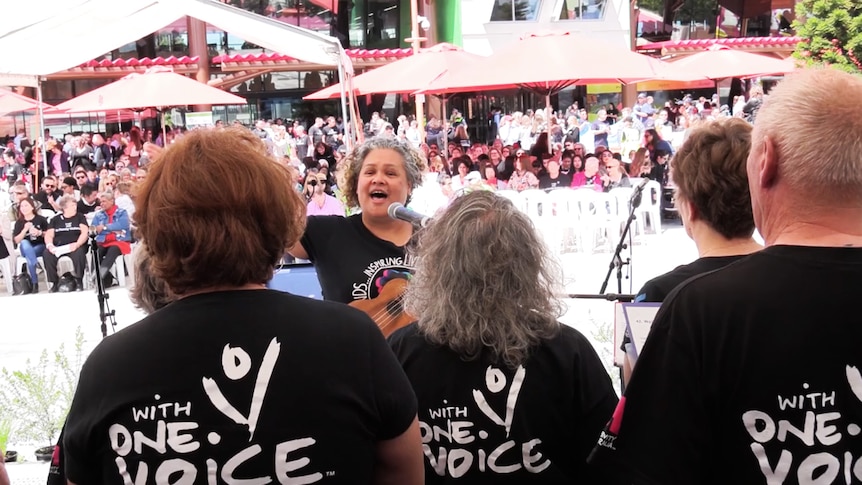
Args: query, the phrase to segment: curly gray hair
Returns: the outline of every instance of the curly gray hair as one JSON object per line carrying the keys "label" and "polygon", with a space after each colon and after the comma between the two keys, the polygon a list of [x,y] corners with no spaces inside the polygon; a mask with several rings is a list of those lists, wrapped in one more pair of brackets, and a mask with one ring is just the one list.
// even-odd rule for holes
{"label": "curly gray hair", "polygon": [[366,158],[371,151],[379,149],[390,149],[399,153],[403,159],[410,191],[422,184],[422,174],[427,166],[424,156],[409,143],[394,138],[378,137],[373,137],[356,146],[346,158],[342,161],[347,167],[344,173],[345,188],[344,192],[347,203],[351,207],[359,207],[357,194],[359,173]]}
{"label": "curly gray hair", "polygon": [[417,235],[415,251],[419,257],[415,275],[411,280],[405,299],[406,309],[418,319],[419,330],[430,342],[448,347],[467,360],[477,359],[485,350],[509,366],[516,367],[526,360],[531,347],[557,334],[560,329],[559,317],[562,313],[562,305],[555,295],[560,286],[561,269],[552,257],[527,216],[515,208],[511,201],[489,191],[475,191],[456,199],[444,214]]}

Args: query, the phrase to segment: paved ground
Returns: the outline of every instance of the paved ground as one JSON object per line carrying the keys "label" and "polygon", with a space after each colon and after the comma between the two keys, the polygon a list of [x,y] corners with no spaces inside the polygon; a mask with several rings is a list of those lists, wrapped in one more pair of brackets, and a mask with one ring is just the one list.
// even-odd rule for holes
{"label": "paved ground", "polygon": [[[23,369],[28,359],[35,362],[43,350],[53,351],[64,345],[70,356],[78,327],[83,332],[85,353],[90,351],[101,339],[98,302],[94,291],[64,294],[47,294],[44,290],[41,294],[11,297],[3,295],[0,300],[0,368],[11,370]],[[637,237],[632,248],[631,278],[623,280],[623,293],[632,293],[649,279],[697,257],[696,250],[678,223],[666,222],[661,234]],[[567,311],[562,318],[563,322],[578,329],[592,341],[611,372],[613,305],[602,300],[566,299]],[[611,259],[611,252],[604,250],[591,254],[565,253],[560,258],[564,268],[568,293],[598,293]],[[14,443],[14,436],[9,438],[16,449],[22,452],[28,463],[9,464],[8,469],[13,485],[43,484],[47,473],[47,464],[33,464],[35,444]],[[129,300],[125,288],[110,289],[109,304],[116,313],[117,330],[132,324],[141,318],[142,313],[134,308]],[[616,281],[613,275],[607,291],[616,292]]]}

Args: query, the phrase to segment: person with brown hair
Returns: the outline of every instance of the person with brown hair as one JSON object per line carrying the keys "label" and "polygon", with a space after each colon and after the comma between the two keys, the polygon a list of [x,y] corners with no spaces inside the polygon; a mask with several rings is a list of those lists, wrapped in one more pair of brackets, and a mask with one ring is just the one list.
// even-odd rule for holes
{"label": "person with brown hair", "polygon": [[[705,123],[691,134],[674,158],[673,180],[676,185],[676,206],[687,234],[697,246],[699,259],[650,280],[641,288],[636,297],[636,302],[662,302],[674,288],[691,277],[724,267],[762,248],[752,237],[755,229],[745,164],[751,145],[751,125],[737,117]],[[633,364],[627,359],[624,368],[624,381],[629,382]]]}
{"label": "person with brown hair", "polygon": [[[286,247],[292,246],[304,231],[305,205],[289,187],[288,173],[268,155],[264,143],[247,129],[196,130],[169,146],[151,166],[150,174],[138,193],[137,221],[148,250],[152,275],[164,282],[173,301],[132,326],[102,341],[89,357],[82,370],[64,432],[65,470],[70,483],[109,483],[170,481],[178,483],[230,483],[240,480],[292,482],[362,483],[421,484],[422,456],[415,397],[406,378],[373,321],[353,308],[265,289]],[[224,188],[219,197],[211,196],[216,187]]]}

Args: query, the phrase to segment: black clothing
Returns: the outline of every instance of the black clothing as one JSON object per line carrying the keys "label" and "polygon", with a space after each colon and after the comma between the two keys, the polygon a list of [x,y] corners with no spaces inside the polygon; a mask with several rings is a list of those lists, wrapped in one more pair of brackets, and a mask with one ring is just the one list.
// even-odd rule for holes
{"label": "black clothing", "polygon": [[[80,225],[88,226],[84,215],[78,214],[68,219],[61,213],[54,217],[49,224],[49,228],[54,230],[53,243],[55,247],[77,242],[81,235],[81,230]],[[82,278],[87,263],[86,258],[87,247],[86,243],[75,250],[64,255],[72,260],[74,269],[73,274],[74,278]],[[46,277],[49,282],[54,283],[58,281],[60,276],[57,271],[57,267],[59,258],[46,249],[42,256],[45,266]]]}
{"label": "black clothing", "polygon": [[361,219],[361,213],[346,218],[339,216],[308,216],[306,230],[300,242],[316,268],[324,299],[346,303],[356,300],[375,298],[386,283],[395,278],[408,278],[415,266],[411,257],[405,255],[405,248],[397,246],[388,241],[379,239],[366,228]]}
{"label": "black clothing", "polygon": [[113,153],[109,145],[104,144],[94,147],[92,161],[98,171],[105,167],[107,167],[112,170],[114,166],[113,159]]}
{"label": "black clothing", "polygon": [[77,203],[77,213],[84,215],[92,213],[96,211],[99,206],[100,208],[100,203],[97,198],[93,205],[87,205],[82,198]]}
{"label": "black clothing", "polygon": [[[32,221],[25,221],[22,217],[16,220],[13,230],[13,235],[16,236],[20,234],[25,226],[26,222],[31,222],[36,229],[43,232],[49,228],[48,222],[46,218],[38,214],[33,217]],[[35,246],[40,244],[44,244],[44,234],[40,234],[39,236],[31,236],[28,232],[24,239],[29,241],[31,245]]]}
{"label": "black clothing", "polygon": [[70,155],[71,161],[71,167],[73,168],[80,165],[83,166],[90,164],[93,159],[93,150],[90,146],[85,146],[84,149],[72,148]]}
{"label": "black clothing", "polygon": [[559,173],[557,179],[552,179],[548,173],[539,176],[539,188],[544,189],[567,188],[571,186],[572,180],[571,174]]}
{"label": "black clothing", "polygon": [[52,218],[49,224],[49,228],[54,230],[53,245],[60,246],[76,242],[79,238],[81,234],[80,225],[87,226],[86,216],[77,213],[70,218],[67,218],[61,213]]}
{"label": "black clothing", "polygon": [[808,483],[859,483],[862,477],[858,463],[862,442],[859,425],[862,421],[862,353],[858,352],[862,334],[861,318],[845,306],[857,298],[858,281],[862,278],[862,249],[785,246],[772,246],[717,271],[694,277],[671,292],[657,315],[625,395],[590,460],[624,466],[645,483],[701,484]]}
{"label": "black clothing", "polygon": [[[62,257],[69,257],[73,264],[73,276],[76,280],[82,278],[87,265],[87,250],[88,246],[86,244]],[[43,260],[45,267],[47,281],[53,284],[58,282],[61,275],[58,274],[58,266],[59,258],[46,249],[42,255]]]}
{"label": "black clothing", "polygon": [[78,484],[168,483],[236,483],[239,478],[268,482],[345,484],[372,483],[376,443],[399,436],[410,426],[418,410],[411,387],[375,324],[361,312],[348,307],[271,290],[248,290],[199,294],[175,301],[139,322],[101,341],[84,364],[65,428],[64,446],[67,478]]}
{"label": "black clothing", "polygon": [[49,203],[49,196],[55,203],[63,195],[61,190],[56,190],[49,195],[43,190],[33,195],[33,199],[41,204],[40,207],[48,210],[55,211],[53,205]]}
{"label": "black clothing", "polygon": [[605,185],[603,187],[604,192],[609,192],[615,188],[623,187],[626,188],[632,187],[631,182],[627,174],[623,173],[619,181],[613,182],[615,181],[610,181]]}
{"label": "black clothing", "polygon": [[392,333],[389,339],[390,346],[401,363],[417,395],[427,484],[505,484],[607,483],[595,469],[587,465],[586,458],[617,403],[617,398],[608,375],[592,346],[583,335],[570,327],[562,326],[559,334],[532,349],[525,364],[514,370],[499,362],[488,352],[473,361],[467,361],[448,348],[429,343],[418,331],[416,323]]}
{"label": "black clothing", "polygon": [[669,272],[654,278],[645,283],[636,296],[635,302],[663,302],[672,290],[690,278],[705,273],[719,269],[748,256],[749,255],[733,255],[735,256],[707,257],[700,258],[688,264],[679,266]]}

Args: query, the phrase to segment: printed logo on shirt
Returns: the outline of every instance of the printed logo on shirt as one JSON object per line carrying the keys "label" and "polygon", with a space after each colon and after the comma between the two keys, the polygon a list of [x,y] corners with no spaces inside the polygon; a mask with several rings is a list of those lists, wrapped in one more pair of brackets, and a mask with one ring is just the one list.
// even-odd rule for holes
{"label": "printed logo on shirt", "polygon": [[[862,477],[862,455],[859,454],[861,423],[849,420],[841,411],[856,406],[862,407],[862,376],[858,367],[847,365],[845,371],[845,376],[851,392],[847,393],[840,389],[819,389],[807,382],[802,383],[799,389],[778,396],[774,407],[769,410],[751,410],[742,414],[742,421],[752,441],[750,447],[768,484],[796,483],[805,484],[857,483]],[[808,448],[810,452],[799,452]]]}
{"label": "printed logo on shirt", "polygon": [[[281,344],[274,338],[270,342],[259,364],[255,366],[251,357],[243,348],[224,345],[220,364],[221,376],[202,378],[202,387],[210,403],[174,402],[156,394],[151,405],[130,407],[131,419],[124,424],[113,424],[108,431],[111,447],[117,455],[115,461],[118,472],[125,484],[162,483],[184,484],[201,483],[254,483],[311,484],[333,475],[332,471],[313,471],[314,466],[303,452],[316,444],[314,437],[287,440],[267,450],[254,440],[258,422],[273,372],[281,350]],[[205,467],[199,462],[201,456],[218,456],[224,454],[214,451],[221,445],[222,437],[216,430],[205,430],[193,419],[196,407],[211,405],[237,425],[243,427],[248,434],[248,442],[231,457],[223,461],[206,458]],[[229,401],[221,389],[232,381],[244,381],[255,383],[247,400]],[[244,463],[251,461],[272,463],[272,474],[260,477],[249,477],[242,471]],[[160,455],[169,455],[159,462],[141,461],[145,450],[150,457],[154,451]],[[196,453],[194,461],[176,457]],[[234,441],[221,446],[237,446]]]}
{"label": "printed logo on shirt", "polygon": [[397,278],[409,279],[415,264],[415,258],[409,255],[404,257],[388,257],[379,259],[369,264],[363,272],[366,278],[364,282],[353,284],[352,296],[353,300],[359,300],[372,299],[377,297],[385,285],[390,281]]}
{"label": "printed logo on shirt", "polygon": [[621,426],[624,413],[626,398],[625,396],[621,396],[612,416],[612,417],[605,430],[601,432],[598,443],[599,447],[605,448],[616,451],[615,443]]}
{"label": "printed logo on shirt", "polygon": [[[502,370],[490,365],[485,371],[484,388],[472,390],[473,402],[463,406],[455,405],[444,399],[440,407],[428,410],[428,421],[419,420],[423,452],[437,475],[458,478],[473,470],[498,474],[509,474],[523,469],[530,473],[541,473],[552,464],[539,450],[541,439],[534,439],[523,442],[517,442],[510,438],[518,398],[526,376],[525,368],[519,365],[510,381]],[[505,398],[504,405],[496,407],[489,402],[490,397],[495,395]],[[488,420],[499,429],[481,429]],[[500,436],[500,430],[504,431],[503,438],[495,440],[494,436]]]}

